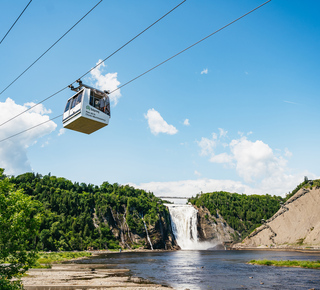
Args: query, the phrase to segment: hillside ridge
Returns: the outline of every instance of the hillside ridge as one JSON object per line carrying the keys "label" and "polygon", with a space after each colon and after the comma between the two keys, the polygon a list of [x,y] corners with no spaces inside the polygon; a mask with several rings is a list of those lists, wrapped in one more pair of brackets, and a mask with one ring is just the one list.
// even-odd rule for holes
{"label": "hillside ridge", "polygon": [[240,243],[234,244],[233,249],[258,248],[291,248],[320,249],[320,213],[319,209],[320,199],[320,189],[319,185],[313,186],[309,184],[301,188],[283,204],[281,204],[281,208],[270,218],[264,221],[264,224],[256,229]]}

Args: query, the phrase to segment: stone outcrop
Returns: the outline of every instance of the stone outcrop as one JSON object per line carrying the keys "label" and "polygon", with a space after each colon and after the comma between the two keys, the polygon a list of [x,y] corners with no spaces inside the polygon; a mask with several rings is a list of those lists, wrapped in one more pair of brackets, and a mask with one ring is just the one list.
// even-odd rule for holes
{"label": "stone outcrop", "polygon": [[[147,238],[147,234],[145,231],[141,234],[132,231],[128,225],[126,219],[126,207],[123,206],[120,211],[116,211],[109,207],[107,212],[103,218],[103,222],[108,225],[110,229],[115,237],[119,242],[120,246],[124,248],[129,249],[140,247],[147,249],[151,249],[151,246]],[[152,244],[152,249],[167,249],[165,250],[177,249],[179,248],[173,235],[172,232],[169,214],[168,212],[159,213],[159,218],[155,225],[147,225],[147,229],[150,240]],[[94,225],[98,222],[96,218]]]}
{"label": "stone outcrop", "polygon": [[198,211],[198,224],[197,226],[199,238],[200,241],[215,241],[219,243],[217,244],[223,246],[228,245],[233,241],[234,237],[238,235],[238,233],[228,225],[221,215],[218,214],[214,216],[211,215],[209,211],[206,207],[198,207],[194,206]]}
{"label": "stone outcrop", "polygon": [[313,188],[302,188],[285,203],[281,207],[279,211],[262,225],[253,232],[239,244],[234,245],[234,249],[249,248],[268,248],[272,247],[281,248],[313,248],[320,249],[320,187],[315,187]]}

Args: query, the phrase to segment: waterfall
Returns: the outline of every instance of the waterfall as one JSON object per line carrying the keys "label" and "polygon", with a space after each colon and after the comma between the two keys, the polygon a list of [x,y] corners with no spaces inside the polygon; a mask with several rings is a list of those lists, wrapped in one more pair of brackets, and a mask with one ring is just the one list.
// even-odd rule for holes
{"label": "waterfall", "polygon": [[175,237],[177,242],[181,249],[194,249],[198,243],[197,224],[197,210],[193,206],[189,205],[180,205],[168,204],[167,206],[169,210],[170,214],[171,221],[173,233]]}
{"label": "waterfall", "polygon": [[207,242],[200,242],[198,238],[197,225],[197,210],[191,205],[186,205],[166,204],[169,210],[172,228],[172,230],[178,244],[182,250],[205,250],[214,246],[217,243]]}
{"label": "waterfall", "polygon": [[147,239],[150,245],[152,251],[153,250],[154,250],[149,236],[146,224],[143,217],[142,218],[142,219],[145,229],[147,237]]}

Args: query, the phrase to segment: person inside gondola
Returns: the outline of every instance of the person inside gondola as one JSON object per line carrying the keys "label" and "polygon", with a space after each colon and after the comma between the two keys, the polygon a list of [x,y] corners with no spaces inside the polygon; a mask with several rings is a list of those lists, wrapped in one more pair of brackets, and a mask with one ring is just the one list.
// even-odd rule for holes
{"label": "person inside gondola", "polygon": [[105,113],[110,116],[110,103],[108,95],[107,97],[102,97],[104,98],[100,99],[100,110],[104,112]]}
{"label": "person inside gondola", "polygon": [[97,100],[96,98],[94,102],[94,107],[98,109],[100,109],[101,108],[99,102],[98,98]]}

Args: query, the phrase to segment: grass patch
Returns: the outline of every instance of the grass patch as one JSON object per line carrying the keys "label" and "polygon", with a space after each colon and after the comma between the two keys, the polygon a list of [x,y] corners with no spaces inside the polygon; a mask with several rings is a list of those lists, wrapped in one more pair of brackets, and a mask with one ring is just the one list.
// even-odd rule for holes
{"label": "grass patch", "polygon": [[250,264],[259,265],[269,266],[288,267],[297,267],[313,269],[320,269],[320,261],[308,261],[288,260],[284,260],[286,261],[280,260],[281,261],[273,260],[252,260],[248,263]]}
{"label": "grass patch", "polygon": [[84,257],[88,257],[92,255],[90,252],[55,252],[49,253],[42,252],[38,253],[38,258],[34,267],[35,268],[51,268],[51,264],[54,263],[61,263],[61,262]]}

